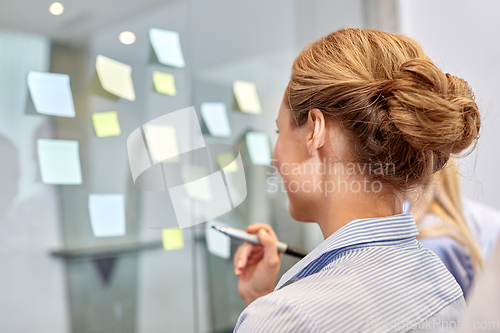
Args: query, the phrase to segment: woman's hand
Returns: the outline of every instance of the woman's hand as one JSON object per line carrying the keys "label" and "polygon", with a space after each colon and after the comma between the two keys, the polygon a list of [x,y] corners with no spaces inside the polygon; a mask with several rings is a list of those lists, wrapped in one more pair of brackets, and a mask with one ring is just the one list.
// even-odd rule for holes
{"label": "woman's hand", "polygon": [[283,254],[278,252],[276,245],[278,239],[272,228],[268,225],[260,223],[256,223],[247,227],[247,233],[256,233],[262,246],[251,244],[247,242],[243,243],[238,249],[234,256],[234,261],[235,273],[239,278],[239,282],[238,289],[241,296],[245,301],[247,305],[256,299],[273,291],[275,286],[276,280],[280,267],[281,258]]}

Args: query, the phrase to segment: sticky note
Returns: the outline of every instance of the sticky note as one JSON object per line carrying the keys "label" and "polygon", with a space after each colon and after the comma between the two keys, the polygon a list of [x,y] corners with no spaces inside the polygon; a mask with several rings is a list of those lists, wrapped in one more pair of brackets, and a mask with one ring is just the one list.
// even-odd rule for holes
{"label": "sticky note", "polygon": [[175,162],[179,161],[179,149],[176,137],[176,131],[174,126],[162,125],[146,124],[144,127],[144,132],[151,155],[154,164],[162,162],[168,159],[169,162]]}
{"label": "sticky note", "polygon": [[82,178],[79,154],[79,145],[78,141],[66,140],[39,139],[37,142],[37,148],[40,170],[43,183],[48,184],[59,184],[63,185],[80,184],[82,183]]}
{"label": "sticky note", "polygon": [[112,237],[125,235],[126,231],[125,206],[124,194],[90,194],[88,200],[89,214],[91,223],[92,231],[95,237]]}
{"label": "sticky note", "polygon": [[121,130],[119,125],[117,112],[113,111],[108,112],[101,112],[92,114],[92,118],[95,131],[97,136],[100,137],[116,136],[121,134]]}
{"label": "sticky note", "polygon": [[226,259],[230,259],[231,247],[230,249],[231,242],[230,237],[212,228],[213,225],[222,226],[227,226],[227,225],[216,220],[212,220],[207,222],[205,228],[205,234],[207,245],[208,251],[212,254],[219,257]]}
{"label": "sticky note", "polygon": [[175,79],[173,75],[171,74],[155,71],[153,74],[153,82],[155,89],[158,93],[175,96],[176,94]]}
{"label": "sticky note", "polygon": [[33,103],[37,112],[46,115],[66,117],[75,117],[75,109],[70,84],[70,79],[69,75],[61,74],[38,72],[29,72],[27,79],[28,86]]}
{"label": "sticky note", "polygon": [[165,250],[169,250],[182,249],[184,246],[183,234],[182,229],[176,228],[164,228],[162,231],[162,239],[163,247]]}
{"label": "sticky note", "polygon": [[245,138],[248,151],[251,161],[255,165],[270,165],[271,159],[271,152],[270,147],[269,140],[266,133],[262,132],[247,132]]}
{"label": "sticky note", "polygon": [[227,137],[231,135],[231,130],[226,109],[226,105],[223,103],[201,103],[201,114],[204,121],[210,134],[215,137]]}
{"label": "sticky note", "polygon": [[96,62],[96,69],[99,80],[103,88],[110,93],[122,98],[132,101],[135,101],[135,93],[131,75],[132,70],[131,66],[98,54]]}
{"label": "sticky note", "polygon": [[235,81],[233,84],[233,90],[236,101],[238,105],[239,110],[246,113],[251,113],[256,114],[261,113],[261,107],[259,99],[257,93],[256,85],[252,82],[240,81]]}
{"label": "sticky note", "polygon": [[187,193],[190,198],[198,200],[209,201],[212,199],[209,179],[207,170],[203,167],[192,165],[187,164],[182,167],[181,174],[184,184]]}
{"label": "sticky note", "polygon": [[227,153],[218,154],[217,157],[217,161],[220,168],[221,170],[222,168],[224,172],[232,173],[236,172],[239,170],[235,155],[231,152],[227,152]]}
{"label": "sticky note", "polygon": [[164,30],[160,29],[153,28],[149,30],[150,41],[153,49],[158,59],[161,64],[176,67],[181,68],[185,67],[185,63],[182,52],[179,33],[175,31]]}

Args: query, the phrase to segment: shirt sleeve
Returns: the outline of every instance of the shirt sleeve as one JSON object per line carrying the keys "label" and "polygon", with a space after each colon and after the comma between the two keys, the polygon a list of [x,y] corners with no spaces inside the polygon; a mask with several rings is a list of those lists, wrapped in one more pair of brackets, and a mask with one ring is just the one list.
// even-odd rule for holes
{"label": "shirt sleeve", "polygon": [[299,306],[288,300],[276,297],[273,292],[252,302],[242,313],[239,318],[233,333],[240,333],[269,332],[278,333],[283,332],[291,333],[293,332],[316,333],[320,332],[317,325],[309,315],[305,311],[301,310]]}
{"label": "shirt sleeve", "polygon": [[470,288],[471,288],[475,273],[471,257],[470,256],[464,247],[450,237],[432,237],[430,238],[425,238],[419,239],[423,246],[432,251],[440,258],[460,286],[466,299]]}

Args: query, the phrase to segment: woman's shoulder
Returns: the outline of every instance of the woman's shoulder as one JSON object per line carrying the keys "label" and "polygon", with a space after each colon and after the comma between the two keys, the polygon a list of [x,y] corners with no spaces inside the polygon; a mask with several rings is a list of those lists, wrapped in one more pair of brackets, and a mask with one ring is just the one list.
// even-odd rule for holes
{"label": "woman's shoulder", "polygon": [[234,332],[242,333],[247,332],[265,331],[280,332],[287,332],[300,328],[299,332],[312,333],[320,332],[318,325],[310,314],[308,310],[303,307],[301,302],[289,298],[278,292],[273,292],[265,296],[259,298],[250,304],[241,314],[236,325]]}

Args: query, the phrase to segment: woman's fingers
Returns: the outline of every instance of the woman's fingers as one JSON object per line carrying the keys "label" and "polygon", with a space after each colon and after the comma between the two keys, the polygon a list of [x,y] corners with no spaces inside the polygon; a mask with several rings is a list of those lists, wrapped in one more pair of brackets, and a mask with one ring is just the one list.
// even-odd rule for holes
{"label": "woman's fingers", "polygon": [[243,244],[239,246],[234,256],[233,261],[234,266],[236,275],[239,276],[242,268],[245,267],[247,260],[248,257],[251,252],[251,245],[248,243],[243,243]]}
{"label": "woman's fingers", "polygon": [[270,225],[262,223],[255,223],[247,227],[247,232],[250,233],[257,233],[260,229],[264,229],[265,230],[272,236],[276,238],[276,240],[278,239],[274,231]]}
{"label": "woman's fingers", "polygon": [[274,231],[270,225],[262,223],[255,223],[247,227],[247,232],[252,233],[256,233],[263,248],[264,252],[264,263],[268,266],[272,268],[279,266],[280,261],[283,254],[278,252],[276,247],[276,243],[278,239]]}
{"label": "woman's fingers", "polygon": [[266,229],[262,228],[257,234],[260,242],[264,249],[264,255],[263,260],[266,265],[270,268],[275,269],[273,268],[279,267],[280,262],[280,258],[276,244],[277,240],[275,236],[271,235]]}
{"label": "woman's fingers", "polygon": [[246,273],[254,274],[251,272],[260,272],[257,274],[262,274],[267,272],[272,273],[278,269],[279,269],[282,253],[279,253],[276,246],[277,237],[271,226],[261,223],[256,223],[251,225],[247,228],[247,232],[252,233],[256,233],[261,245],[256,245],[245,242],[239,247],[234,256],[234,260],[235,274],[241,279],[245,279]]}
{"label": "woman's fingers", "polygon": [[234,256],[233,261],[235,269],[235,275],[240,276],[248,265],[253,265],[258,258],[260,252],[262,257],[263,250],[260,246],[252,244],[245,242],[239,246]]}
{"label": "woman's fingers", "polygon": [[250,255],[247,260],[247,265],[245,266],[251,266],[258,263],[262,259],[264,255],[264,251],[262,247],[258,246],[260,247],[254,249]]}

